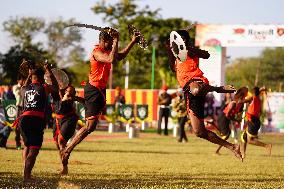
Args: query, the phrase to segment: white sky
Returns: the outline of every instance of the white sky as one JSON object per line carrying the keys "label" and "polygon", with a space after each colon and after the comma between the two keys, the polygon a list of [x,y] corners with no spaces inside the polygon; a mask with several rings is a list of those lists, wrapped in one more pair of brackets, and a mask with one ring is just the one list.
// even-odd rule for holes
{"label": "white sky", "polygon": [[[283,8],[284,6],[284,1],[278,0],[195,0],[138,0],[137,3],[142,6],[149,5],[151,9],[161,8],[160,14],[162,18],[179,17],[192,21],[196,21],[200,23],[215,24],[283,24],[284,20]],[[12,17],[19,16],[31,16],[42,17],[48,21],[61,17],[65,19],[74,18],[79,22],[103,26],[107,26],[107,23],[103,23],[101,16],[96,15],[91,11],[91,7],[99,0],[15,0],[0,0],[0,52],[5,53],[13,43],[7,34],[3,32],[2,22]],[[262,48],[229,48],[227,54],[233,58],[253,56],[258,55]],[[97,42],[98,32],[91,30],[83,29],[83,34],[84,40],[82,44],[86,51],[87,56],[89,54],[93,46]],[[106,0],[106,3],[111,3],[116,2],[119,0]]]}

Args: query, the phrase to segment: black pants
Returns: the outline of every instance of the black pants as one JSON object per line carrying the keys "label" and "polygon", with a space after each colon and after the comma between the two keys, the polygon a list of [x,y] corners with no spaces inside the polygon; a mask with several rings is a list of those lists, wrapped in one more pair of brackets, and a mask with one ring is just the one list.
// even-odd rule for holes
{"label": "black pants", "polygon": [[[21,134],[20,129],[21,128],[17,127],[15,129],[15,137],[16,145],[17,149],[19,147],[21,147]],[[23,108],[21,106],[17,106],[17,117],[21,115]]]}
{"label": "black pants", "polygon": [[158,128],[157,133],[160,134],[161,134],[161,127],[162,119],[164,116],[165,125],[164,134],[167,135],[168,135],[168,118],[170,114],[170,109],[168,108],[160,108],[159,113]]}
{"label": "black pants", "polygon": [[187,141],[187,137],[185,131],[185,124],[187,120],[187,116],[183,116],[185,117],[178,117],[179,129],[180,127],[179,132],[180,130],[179,135],[179,141],[183,141],[181,140],[185,139],[183,140]]}

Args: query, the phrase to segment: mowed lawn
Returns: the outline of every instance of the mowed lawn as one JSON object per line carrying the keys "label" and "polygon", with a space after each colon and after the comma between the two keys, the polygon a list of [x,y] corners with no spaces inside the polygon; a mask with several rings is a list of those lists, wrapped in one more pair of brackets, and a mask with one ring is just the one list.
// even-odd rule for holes
{"label": "mowed lawn", "polygon": [[58,153],[52,140],[52,135],[51,130],[45,130],[45,141],[38,157],[33,172],[33,176],[41,180],[35,185],[24,185],[22,181],[22,168],[21,151],[12,149],[15,145],[13,140],[14,135],[10,136],[9,145],[12,148],[6,149],[0,149],[0,188],[20,188],[24,187],[29,188],[212,188],[217,189],[222,188],[226,189],[233,188],[284,188],[284,134],[261,134],[259,139],[273,144],[272,153],[271,157],[267,156],[267,152],[262,148],[248,145],[247,156],[243,163],[236,159],[232,153],[226,149],[221,150],[222,156],[214,155],[217,146],[189,134],[189,143],[179,143],[171,136],[159,136],[154,133],[140,133],[140,138],[128,139],[127,133],[122,132],[111,134],[101,131],[95,131],[73,151],[69,163],[69,175],[61,177],[57,174],[61,166]]}

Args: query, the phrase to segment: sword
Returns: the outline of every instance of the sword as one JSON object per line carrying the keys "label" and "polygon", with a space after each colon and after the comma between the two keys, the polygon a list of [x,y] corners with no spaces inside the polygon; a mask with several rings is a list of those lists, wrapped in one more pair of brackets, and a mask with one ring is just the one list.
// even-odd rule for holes
{"label": "sword", "polygon": [[85,24],[76,23],[74,24],[68,25],[65,27],[73,27],[71,26],[81,27],[93,29],[100,31],[104,30],[105,28],[93,25]]}

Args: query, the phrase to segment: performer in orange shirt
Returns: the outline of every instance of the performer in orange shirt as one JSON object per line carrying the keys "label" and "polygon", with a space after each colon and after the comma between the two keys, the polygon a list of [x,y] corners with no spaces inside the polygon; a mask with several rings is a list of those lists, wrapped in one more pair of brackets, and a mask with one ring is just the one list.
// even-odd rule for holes
{"label": "performer in orange shirt", "polygon": [[253,96],[248,98],[247,101],[250,102],[246,115],[248,121],[247,122],[247,127],[241,138],[244,143],[243,146],[244,151],[243,155],[245,158],[246,152],[247,143],[254,145],[263,147],[267,149],[269,155],[271,155],[272,144],[266,144],[258,140],[258,130],[260,129],[261,121],[260,123],[261,107],[261,101],[259,96],[261,91],[258,87],[254,87],[253,90]]}
{"label": "performer in orange shirt", "polygon": [[[240,122],[239,116],[243,111],[244,103],[246,102],[245,99],[248,93],[248,88],[246,87],[241,87],[236,93],[233,100],[229,102],[225,108],[218,116],[217,123],[218,123],[218,127],[217,127],[219,132],[218,133],[224,140],[228,140],[229,137],[231,133],[230,123],[233,121]],[[216,154],[220,154],[220,150],[222,147],[223,146],[219,146],[216,151]]]}
{"label": "performer in orange shirt", "polygon": [[82,127],[76,134],[71,142],[67,145],[65,149],[62,153],[62,162],[64,165],[67,164],[70,154],[75,147],[77,145],[89,134],[95,130],[98,122],[99,117],[104,109],[106,104],[106,88],[112,64],[116,62],[125,58],[130,50],[139,39],[139,35],[133,35],[131,42],[122,51],[118,52],[119,33],[115,30],[111,28],[106,28],[100,32],[99,37],[99,44],[95,46],[90,58],[91,68],[89,75],[89,81],[84,88],[84,92],[85,106],[86,110],[85,115],[87,123],[87,127]]}
{"label": "performer in orange shirt", "polygon": [[[217,87],[209,85],[208,78],[204,77],[203,72],[199,69],[198,64],[198,59],[200,58],[207,59],[211,56],[208,52],[197,48],[190,45],[190,38],[188,32],[185,30],[179,30],[173,33],[176,35],[174,36],[176,40],[179,35],[184,42],[185,47],[183,46],[176,44],[172,43],[167,45],[168,52],[169,56],[169,63],[171,68],[176,74],[179,85],[183,88],[186,99],[187,110],[191,123],[195,135],[199,137],[207,140],[213,143],[226,147],[234,153],[236,157],[242,160],[242,156],[240,150],[240,145],[230,143],[220,138],[213,132],[205,129],[204,122],[204,109],[205,97],[208,92],[215,91],[219,93],[231,93],[235,92],[235,88],[229,85],[225,86]],[[184,62],[175,54],[179,54],[179,49],[184,50],[184,47],[188,50]]]}

